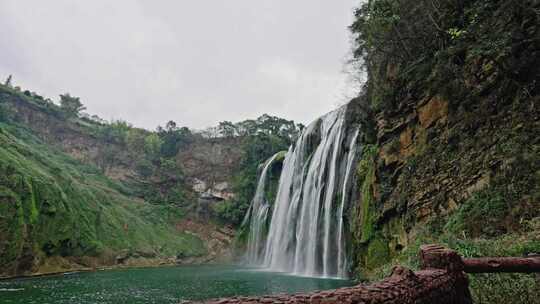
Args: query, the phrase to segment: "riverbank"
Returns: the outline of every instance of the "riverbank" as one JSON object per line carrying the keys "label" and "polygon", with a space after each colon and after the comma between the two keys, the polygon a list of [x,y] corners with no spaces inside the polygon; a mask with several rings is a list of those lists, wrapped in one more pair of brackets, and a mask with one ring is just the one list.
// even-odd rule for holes
{"label": "riverbank", "polygon": [[228,251],[219,256],[215,255],[208,255],[197,257],[187,257],[183,258],[171,257],[144,257],[139,252],[132,253],[122,252],[113,257],[116,263],[111,263],[111,257],[50,257],[45,259],[41,265],[39,265],[35,271],[16,275],[0,275],[0,281],[24,278],[31,278],[61,275],[76,272],[91,272],[107,270],[127,269],[136,268],[155,268],[160,267],[183,266],[220,264],[227,264],[232,262],[232,256]]}

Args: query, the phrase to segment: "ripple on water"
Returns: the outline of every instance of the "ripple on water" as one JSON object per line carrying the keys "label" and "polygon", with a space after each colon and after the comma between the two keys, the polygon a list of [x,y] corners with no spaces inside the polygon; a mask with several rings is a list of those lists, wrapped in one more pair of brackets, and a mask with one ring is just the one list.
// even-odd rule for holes
{"label": "ripple on water", "polygon": [[198,300],[239,295],[254,295],[301,292],[329,289],[352,285],[352,282],[344,280],[296,277],[290,275],[257,271],[229,266],[185,266],[183,267],[170,267],[139,269],[101,271],[90,273],[76,273],[65,276],[46,277],[26,279],[18,279],[0,282],[0,288],[2,303],[18,304],[37,303],[43,304],[52,303],[78,303],[82,304],[97,303],[131,303],[135,304],[144,303],[156,303],[160,304],[177,303],[182,300]]}

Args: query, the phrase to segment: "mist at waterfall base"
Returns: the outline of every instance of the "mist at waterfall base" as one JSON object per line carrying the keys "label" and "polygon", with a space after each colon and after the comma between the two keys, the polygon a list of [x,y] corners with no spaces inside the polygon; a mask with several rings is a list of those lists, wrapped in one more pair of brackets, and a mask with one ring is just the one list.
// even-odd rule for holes
{"label": "mist at waterfall base", "polygon": [[249,233],[246,256],[246,263],[251,266],[257,266],[264,270],[290,273],[295,275],[334,278],[347,278],[348,271],[345,241],[344,212],[350,201],[351,173],[356,157],[356,141],[359,131],[348,132],[345,122],[346,105],[321,117],[309,125],[289,149],[285,157],[275,202],[268,202],[265,197],[265,189],[268,171],[275,159],[276,155],[266,161],[260,175],[256,192],[244,222],[249,224]]}

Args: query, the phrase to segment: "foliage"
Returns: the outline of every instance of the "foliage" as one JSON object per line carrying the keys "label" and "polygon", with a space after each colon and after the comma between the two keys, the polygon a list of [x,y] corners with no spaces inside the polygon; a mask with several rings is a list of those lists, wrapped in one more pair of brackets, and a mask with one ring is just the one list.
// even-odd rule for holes
{"label": "foliage", "polygon": [[145,137],[144,142],[144,150],[150,159],[157,159],[161,150],[161,145],[162,147],[163,142],[157,134],[153,133]]}
{"label": "foliage", "polygon": [[145,153],[145,142],[147,135],[149,132],[143,129],[135,128],[129,128],[126,133],[125,140],[126,145],[128,149],[134,152],[139,153]]}
{"label": "foliage", "polygon": [[362,61],[368,73],[368,94],[375,107],[394,108],[397,102],[406,97],[417,97],[427,92],[431,95],[441,94],[451,101],[474,100],[475,96],[485,94],[487,90],[496,91],[501,96],[529,97],[538,93],[540,87],[537,81],[540,71],[535,68],[540,62],[537,52],[539,46],[540,16],[537,12],[538,0],[483,0],[479,1],[465,0],[421,0],[417,1],[395,0],[368,0],[356,11],[354,23],[351,27],[356,42],[354,53],[356,60]]}
{"label": "foliage", "polygon": [[236,125],[229,121],[221,121],[223,122],[219,122],[218,129],[220,133],[223,137],[233,137],[238,135],[238,129]]}
{"label": "foliage", "polygon": [[163,158],[163,156],[160,160],[160,168],[162,172],[170,176],[176,177],[180,177],[183,175],[182,174],[181,170],[177,164],[175,159],[173,158]]}
{"label": "foliage", "polygon": [[9,110],[8,106],[4,103],[0,103],[0,122],[4,122],[8,120],[10,116],[9,114]]}
{"label": "foliage", "polygon": [[125,144],[127,138],[128,132],[133,128],[130,124],[125,121],[120,120],[116,120],[108,124],[103,125],[100,129],[100,137],[105,141],[110,143]]}
{"label": "foliage", "polygon": [[149,178],[153,174],[154,170],[154,167],[152,163],[146,159],[143,158],[136,162],[136,170],[141,176],[145,178]]}
{"label": "foliage", "polygon": [[68,93],[65,94],[61,95],[60,96],[60,107],[64,114],[68,117],[78,117],[81,111],[85,110],[87,108],[80,102],[80,98],[72,96]]}
{"label": "foliage", "polygon": [[243,219],[249,205],[246,207],[245,205],[241,206],[238,200],[227,200],[214,205],[213,210],[218,216],[221,219],[228,223],[232,223],[234,225],[239,225]]}
{"label": "foliage", "polygon": [[184,145],[190,144],[193,140],[193,135],[190,130],[186,127],[178,128],[174,121],[169,121],[164,128],[158,127],[157,133],[162,141],[160,154],[164,157],[168,157],[169,158],[175,156],[180,148]]}
{"label": "foliage", "polygon": [[295,124],[293,120],[288,120],[274,116],[271,116],[267,114],[263,114],[263,115],[254,120],[245,120],[237,123],[233,123],[229,121],[223,121],[218,124],[218,132],[222,137],[249,136],[254,136],[262,134],[271,135],[292,141],[304,127],[302,124]]}
{"label": "foliage", "polygon": [[[525,256],[531,253],[535,253],[540,252],[540,217],[527,223],[528,227],[528,232],[520,235],[516,234],[509,234],[489,239],[481,238],[476,239],[462,238],[457,238],[451,234],[444,234],[440,241],[457,250],[463,257],[507,256]],[[538,288],[538,279],[535,274],[517,274],[478,274],[470,275],[470,285],[475,302],[476,303],[539,303],[540,299],[540,291]]]}
{"label": "foliage", "polygon": [[[13,262],[23,255],[40,256],[98,256],[108,251],[133,250],[150,251],[165,255],[175,255],[181,253],[187,256],[203,254],[204,250],[201,241],[189,235],[180,234],[173,229],[169,221],[180,216],[170,217],[156,216],[156,212],[163,213],[151,205],[136,200],[123,194],[122,186],[101,175],[96,168],[82,164],[62,153],[43,144],[36,138],[22,129],[4,125],[0,137],[0,195],[5,203],[0,206],[0,264],[3,270],[8,271],[14,267]],[[17,133],[17,138],[10,134]]]}
{"label": "foliage", "polygon": [[[415,239],[398,255],[394,257],[392,261],[372,270],[369,274],[369,279],[379,280],[389,275],[394,265],[401,265],[416,270],[420,267],[418,251],[421,245],[435,243],[454,249],[462,256],[467,257],[510,256],[525,256],[531,253],[540,252],[540,217],[524,223],[526,232],[518,234],[512,233],[490,238],[476,238],[464,237],[447,232],[434,231],[429,224],[417,233]],[[486,304],[490,303],[539,303],[540,296],[536,274],[470,274],[469,279],[474,303]]]}
{"label": "foliage", "polygon": [[362,151],[362,157],[358,163],[357,168],[357,178],[360,191],[360,207],[358,211],[354,211],[354,213],[359,215],[359,219],[360,227],[354,220],[353,223],[352,231],[356,234],[356,238],[362,243],[368,242],[372,237],[374,230],[374,216],[373,212],[374,196],[375,166],[375,159],[378,150],[376,146],[372,145],[366,145]]}
{"label": "foliage", "polygon": [[385,240],[381,237],[374,237],[369,243],[367,247],[367,251],[364,263],[367,268],[371,269],[382,266],[390,260],[390,254],[389,250],[388,245]]}
{"label": "foliage", "polygon": [[478,235],[495,236],[505,232],[499,224],[501,220],[509,213],[510,207],[500,194],[490,189],[474,193],[472,197],[462,204],[456,212],[452,214],[445,227],[445,230],[460,235],[464,234],[476,236]]}
{"label": "foliage", "polygon": [[233,190],[236,196],[229,201],[220,204],[216,206],[215,211],[222,220],[235,225],[239,225],[248,209],[255,192],[258,179],[259,165],[278,152],[288,149],[290,140],[288,135],[283,135],[286,137],[281,137],[265,133],[258,133],[258,134],[245,137],[242,144],[243,155],[240,166],[240,170],[233,180]]}
{"label": "foliage", "polygon": [[538,282],[535,274],[523,274],[514,273],[510,274],[476,274],[470,276],[470,287],[474,301],[474,303],[483,304],[504,303],[540,303],[540,293],[538,287]]}

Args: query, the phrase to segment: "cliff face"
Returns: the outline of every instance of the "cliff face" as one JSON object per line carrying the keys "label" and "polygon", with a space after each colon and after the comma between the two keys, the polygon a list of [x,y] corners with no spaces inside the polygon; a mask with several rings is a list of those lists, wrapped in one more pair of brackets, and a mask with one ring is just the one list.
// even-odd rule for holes
{"label": "cliff face", "polygon": [[[472,238],[481,236],[494,237],[527,229],[523,223],[537,219],[539,215],[540,182],[539,178],[540,162],[538,150],[540,126],[536,97],[521,103],[499,102],[487,98],[469,107],[462,105],[453,105],[441,97],[433,97],[420,100],[408,100],[400,104],[400,111],[376,113],[375,120],[376,140],[369,145],[374,149],[372,155],[366,148],[358,169],[360,188],[359,202],[361,206],[356,214],[361,227],[354,228],[360,244],[359,257],[360,269],[367,269],[383,265],[403,250],[414,245],[418,239],[433,234],[433,238],[447,230]],[[370,176],[361,170],[373,170]]]}
{"label": "cliff face", "polygon": [[231,138],[219,138],[200,140],[181,148],[177,154],[176,159],[186,177],[186,181],[192,188],[196,192],[207,197],[223,200],[231,199],[234,195],[232,187],[232,178],[238,170],[243,152],[241,148],[241,138],[237,137]]}
{"label": "cliff face", "polygon": [[[175,159],[181,170],[167,170],[150,162],[150,174],[142,174],[139,168],[141,160],[140,152],[129,149],[126,143],[103,136],[99,125],[80,119],[67,119],[38,101],[7,88],[0,90],[0,105],[7,110],[9,119],[0,121],[0,253],[1,276],[68,271],[74,269],[121,265],[155,265],[165,263],[192,263],[227,258],[233,233],[231,229],[202,219],[208,219],[208,214],[199,214],[201,198],[210,198],[213,203],[233,195],[229,184],[242,152],[233,140],[212,140],[198,139],[183,146]],[[181,193],[177,196],[167,195],[172,189]],[[193,181],[209,185],[199,189]],[[198,160],[190,167],[192,159]]]}
{"label": "cliff face", "polygon": [[18,128],[2,124],[0,134],[0,276],[7,276],[54,272],[117,265],[153,265],[180,262],[186,257],[205,259],[210,252],[199,236],[184,229],[176,229],[174,223],[184,221],[182,213],[166,206],[155,206],[130,195],[128,189],[101,174],[97,168],[82,164],[62,152],[43,143],[32,134]]}
{"label": "cliff face", "polygon": [[[477,231],[472,231],[473,235],[477,235],[481,232],[500,234],[515,230],[515,220],[530,220],[536,211],[533,204],[538,204],[538,149],[539,113],[535,105],[540,99],[536,98],[520,103],[499,102],[486,98],[468,108],[458,105],[450,106],[447,100],[437,97],[409,104],[409,109],[402,112],[399,117],[381,114],[377,122],[381,128],[377,138],[381,146],[378,157],[381,161],[379,168],[380,175],[387,178],[381,178],[380,184],[388,183],[396,185],[391,192],[378,194],[389,204],[383,210],[384,214],[400,208],[400,202],[407,201],[406,209],[413,224],[422,224],[428,222],[429,218],[447,215],[455,211],[476,193],[495,191],[500,187],[509,188],[507,193],[501,194],[514,201],[507,206],[500,206],[506,214],[502,222],[492,221],[490,227],[477,227]],[[478,224],[491,219],[476,218]],[[519,219],[507,218],[516,215]],[[408,119],[403,120],[404,113]],[[494,229],[489,231],[482,229]]]}
{"label": "cliff face", "polygon": [[[4,94],[5,101],[9,103],[13,112],[15,121],[29,128],[48,144],[54,145],[72,157],[84,163],[96,165],[104,170],[105,175],[113,179],[121,181],[128,181],[132,179],[144,179],[137,171],[137,151],[132,151],[124,144],[113,141],[104,141],[99,135],[94,126],[82,120],[68,121],[53,112],[47,112],[38,106],[12,94]],[[196,194],[208,193],[214,195],[219,199],[226,199],[232,197],[231,180],[238,168],[243,152],[240,146],[241,138],[234,137],[232,138],[197,138],[180,146],[175,159],[181,170],[187,184]]]}
{"label": "cliff face", "polygon": [[[538,58],[540,26],[537,1],[524,1],[515,6],[512,1],[443,1],[437,4],[429,1],[394,1],[392,5],[383,0],[371,0],[356,13],[356,21],[351,28],[357,37],[356,55],[363,61],[368,80],[361,96],[352,102],[358,113],[366,113],[361,120],[367,135],[361,142],[362,153],[356,173],[358,198],[349,215],[355,273],[367,277],[379,276],[388,266],[397,263],[417,267],[416,254],[419,244],[437,242],[452,247],[465,256],[506,255],[525,255],[540,251],[540,141],[539,80]],[[494,302],[501,301],[504,288],[493,283],[498,277],[491,279],[472,277],[473,292],[484,289],[486,298]],[[516,277],[522,294],[535,294],[534,277]]]}

